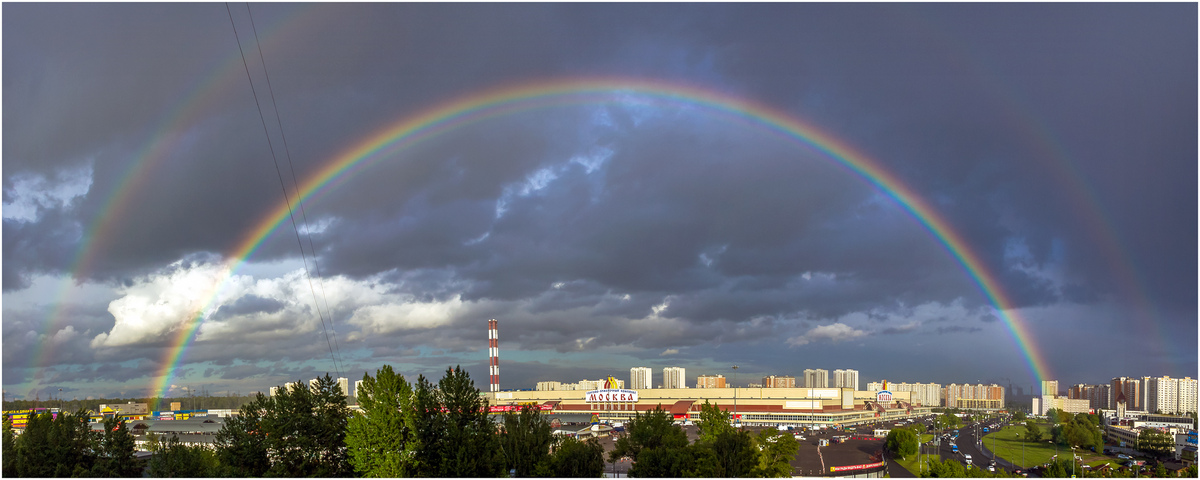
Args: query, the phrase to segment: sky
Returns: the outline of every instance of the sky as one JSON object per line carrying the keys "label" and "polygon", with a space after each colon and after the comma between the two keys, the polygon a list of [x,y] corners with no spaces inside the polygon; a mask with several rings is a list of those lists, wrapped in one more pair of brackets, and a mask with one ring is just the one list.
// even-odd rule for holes
{"label": "sky", "polygon": [[[1106,382],[1114,376],[1197,376],[1197,5],[1159,4],[228,4],[4,4],[3,8],[2,380],[5,398],[185,396],[191,391],[244,394],[327,373],[356,380],[388,363],[411,379],[460,365],[487,391],[487,319],[499,320],[500,388],[533,388],[535,382],[628,377],[631,366],[686,367],[688,376],[722,374],[743,385],[767,375],[802,375],[803,369],[857,369],[862,382],[1000,383],[1030,389],[1041,377],[1069,384]],[[357,150],[380,138],[397,140],[372,151]],[[433,127],[403,137],[404,125]],[[484,97],[503,101],[480,111]]]}

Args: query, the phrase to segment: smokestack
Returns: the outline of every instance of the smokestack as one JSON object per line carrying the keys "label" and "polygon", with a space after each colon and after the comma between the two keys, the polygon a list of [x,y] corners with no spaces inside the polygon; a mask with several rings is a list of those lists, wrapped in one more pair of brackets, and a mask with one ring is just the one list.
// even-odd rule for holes
{"label": "smokestack", "polygon": [[489,341],[489,363],[490,385],[490,392],[499,392],[498,371],[498,340],[497,319],[492,319],[488,321],[489,329],[488,335]]}

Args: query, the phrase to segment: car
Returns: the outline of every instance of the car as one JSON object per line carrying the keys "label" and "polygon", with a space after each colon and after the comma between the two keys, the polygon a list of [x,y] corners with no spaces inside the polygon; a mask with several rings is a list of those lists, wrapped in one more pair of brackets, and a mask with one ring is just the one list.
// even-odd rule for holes
{"label": "car", "polygon": [[995,472],[995,468],[993,465],[989,465],[987,468],[988,471],[991,472]]}
{"label": "car", "polygon": [[1123,454],[1119,454],[1118,453],[1117,458],[1126,460],[1131,459],[1131,457],[1127,455]]}

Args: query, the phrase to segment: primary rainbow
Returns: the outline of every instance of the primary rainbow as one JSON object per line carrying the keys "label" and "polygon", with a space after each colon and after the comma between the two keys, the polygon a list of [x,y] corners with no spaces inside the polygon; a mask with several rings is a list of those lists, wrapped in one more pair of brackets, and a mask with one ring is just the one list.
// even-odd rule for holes
{"label": "primary rainbow", "polygon": [[[946,248],[994,306],[1026,361],[1036,382],[1049,377],[1047,365],[1022,319],[994,273],[989,271],[979,256],[931,205],[879,163],[845,142],[811,124],[762,104],[685,84],[622,78],[584,78],[541,81],[490,89],[460,97],[406,117],[375,132],[327,162],[299,186],[300,199],[308,199],[336,186],[346,179],[394,153],[445,131],[485,119],[541,107],[616,101],[662,103],[694,107],[770,131],[817,150],[848,169],[895,200]],[[290,212],[286,203],[281,201],[228,253],[227,278],[247,261],[269,236],[289,219]],[[180,361],[211,304],[212,300],[177,333],[164,360],[156,392],[165,393]],[[211,299],[221,290],[219,285],[214,288]]]}

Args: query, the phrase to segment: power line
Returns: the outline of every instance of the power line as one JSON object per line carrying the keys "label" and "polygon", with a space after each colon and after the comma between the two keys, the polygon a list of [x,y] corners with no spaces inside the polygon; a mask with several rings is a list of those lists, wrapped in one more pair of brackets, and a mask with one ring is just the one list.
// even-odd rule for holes
{"label": "power line", "polygon": [[[311,228],[308,221],[290,152],[282,124],[281,115],[277,106],[261,46],[257,33],[255,23],[248,3],[245,3],[254,34],[273,108],[275,112],[281,137],[293,182],[294,190],[297,196],[297,203],[302,214],[302,219],[306,229],[306,235],[313,258],[313,267],[317,280],[317,286],[321,291],[321,296],[325,306],[325,310],[329,316],[329,326],[333,333],[333,340],[334,346],[337,351],[337,359],[335,363],[335,370],[339,370],[336,363],[341,363],[343,368],[345,363],[341,360],[340,347],[337,342],[336,331],[333,322],[333,313],[329,306],[321,280],[321,275],[317,261],[317,253],[313,245]],[[310,291],[312,288],[312,277],[310,274],[309,279]],[[316,295],[314,291],[314,303],[316,303]],[[316,305],[319,313],[320,306]],[[305,265],[307,273],[307,260]]]}
{"label": "power line", "polygon": [[[247,64],[244,53],[228,3],[226,3],[227,13],[230,19],[243,63],[264,131],[277,174],[289,213],[289,217],[296,233],[296,237],[301,250],[302,259],[306,258],[305,254],[297,225],[294,216],[290,200],[287,194],[285,181],[284,181],[265,120]],[[323,315],[318,307],[318,313],[321,319],[321,324],[330,353],[339,376],[341,375],[337,365],[337,360],[330,342]],[[307,259],[304,263],[306,272],[308,274]]]}

